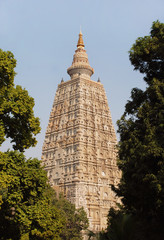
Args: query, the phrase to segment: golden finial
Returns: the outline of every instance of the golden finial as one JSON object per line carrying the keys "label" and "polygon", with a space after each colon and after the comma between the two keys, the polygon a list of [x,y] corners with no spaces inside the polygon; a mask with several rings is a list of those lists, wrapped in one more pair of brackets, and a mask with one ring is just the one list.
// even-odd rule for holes
{"label": "golden finial", "polygon": [[79,37],[77,45],[77,47],[84,47],[84,42],[83,41],[81,29],[80,30]]}

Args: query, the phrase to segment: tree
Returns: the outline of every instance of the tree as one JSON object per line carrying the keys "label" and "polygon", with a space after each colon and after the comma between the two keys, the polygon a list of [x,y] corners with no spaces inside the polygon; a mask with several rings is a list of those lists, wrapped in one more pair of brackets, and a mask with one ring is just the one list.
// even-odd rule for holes
{"label": "tree", "polygon": [[40,161],[36,159],[26,159],[23,154],[15,151],[11,151],[4,153],[0,153],[0,179],[3,183],[0,189],[1,200],[0,217],[0,233],[1,239],[21,239],[21,237],[28,233],[30,235],[30,239],[55,239],[60,239],[59,236],[60,233],[64,224],[64,220],[61,217],[60,211],[52,205],[50,199],[50,195],[45,194],[45,193],[49,187],[47,184],[47,178],[46,173],[40,165]]}
{"label": "tree", "polygon": [[147,87],[145,91],[136,88],[132,89],[131,98],[125,106],[125,111],[122,117],[118,122],[120,136],[119,151],[119,167],[122,171],[122,178],[119,186],[116,190],[117,193],[122,199],[126,212],[132,214],[136,219],[136,224],[139,228],[141,233],[138,239],[163,239],[164,235],[164,231],[163,227],[164,221],[164,24],[157,21],[153,23],[151,30],[150,35],[142,38],[138,38],[130,51],[130,60],[133,65],[135,70],[138,70],[145,75],[144,80],[146,81]]}
{"label": "tree", "polygon": [[99,232],[96,232],[96,233],[90,230],[88,230],[88,235],[87,233],[88,239],[89,240],[108,240],[107,235],[107,233],[103,231]]}
{"label": "tree", "polygon": [[5,153],[0,153],[0,180],[3,184],[0,188],[1,203],[0,210],[0,233],[1,239],[10,239],[14,240],[21,239],[33,240],[49,240],[53,239],[77,240],[82,239],[81,231],[86,229],[88,226],[88,220],[85,212],[82,208],[76,209],[74,205],[69,202],[61,195],[58,200],[54,191],[47,183],[48,181],[45,170],[41,167],[39,159],[26,159],[23,154],[16,151],[9,151]]}
{"label": "tree", "polygon": [[135,44],[134,44],[129,52],[129,57],[132,65],[134,65],[134,70],[139,70],[141,74],[145,74],[144,80],[146,81],[148,85],[150,85],[154,78],[160,80],[158,81],[163,81],[164,71],[164,51],[163,53],[164,45],[164,24],[159,22],[160,21],[155,21],[152,25],[150,36],[141,37],[136,40]]}
{"label": "tree", "polygon": [[14,78],[16,74],[14,70],[16,66],[16,61],[13,54],[9,51],[5,52],[0,49],[0,145],[5,141],[5,137],[7,138],[11,138],[11,141],[13,144],[14,149],[22,151],[27,148],[31,146],[35,146],[37,142],[34,136],[40,132],[40,126],[39,119],[34,117],[33,106],[34,108],[34,99],[28,95],[28,92],[20,86],[15,87],[14,82]]}
{"label": "tree", "polygon": [[82,236],[82,230],[86,230],[87,229],[89,225],[87,215],[83,208],[76,209],[74,204],[70,203],[69,201],[64,198],[62,194],[60,194],[59,197],[59,199],[54,199],[53,204],[58,208],[56,209],[61,209],[61,214],[65,220],[65,223],[62,229],[60,236],[62,240],[78,240],[83,239]]}
{"label": "tree", "polygon": [[134,239],[136,227],[135,229],[135,223],[134,219],[130,214],[126,214],[122,208],[122,210],[120,209],[116,210],[112,208],[111,208],[108,215],[108,224],[107,231],[103,233],[102,231],[101,235],[102,233],[102,238],[99,239],[102,240],[125,240],[123,239],[130,240],[135,239],[135,237]]}

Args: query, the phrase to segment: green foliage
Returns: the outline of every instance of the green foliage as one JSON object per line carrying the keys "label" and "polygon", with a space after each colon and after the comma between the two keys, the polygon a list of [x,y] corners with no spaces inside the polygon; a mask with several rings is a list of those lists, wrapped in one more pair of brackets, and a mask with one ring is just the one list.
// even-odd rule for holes
{"label": "green foliage", "polygon": [[0,233],[1,239],[10,239],[14,240],[18,239],[51,240],[56,240],[65,239],[74,240],[81,239],[81,230],[85,230],[88,226],[88,220],[86,214],[83,209],[76,209],[74,205],[61,196],[58,200],[55,193],[51,187],[47,183],[47,178],[46,173],[40,165],[40,161],[36,159],[26,159],[23,154],[15,151],[9,151],[5,153],[0,153],[0,200],[1,198],[0,207]]}
{"label": "green foliage", "polygon": [[40,240],[53,239],[58,240],[56,239],[61,239],[60,236],[61,233],[65,223],[65,219],[61,216],[60,210],[58,209],[49,202],[44,200],[40,201],[35,205],[32,207],[31,212],[32,223],[31,227],[31,231],[29,235],[29,239]]}
{"label": "green foliage", "polygon": [[108,240],[107,235],[107,233],[103,231],[99,232],[96,233],[90,230],[88,230],[88,235],[87,233],[88,237],[88,240]]}
{"label": "green foliage", "polygon": [[8,52],[2,51],[0,48],[0,90],[1,94],[5,94],[6,90],[11,87],[14,86],[14,77],[16,73],[15,73],[14,69],[16,66],[16,59],[15,61],[14,56],[11,52],[7,51]]}
{"label": "green foliage", "polygon": [[115,209],[111,208],[108,215],[108,230],[106,234],[107,238],[107,239],[112,240],[125,240],[123,239],[129,240],[134,239],[135,231],[135,222],[133,218],[130,214],[126,214],[122,211],[118,210],[113,210]]}
{"label": "green foliage", "polygon": [[120,136],[119,151],[119,166],[122,171],[122,178],[118,189],[116,189],[117,194],[121,197],[126,211],[134,216],[136,220],[136,225],[140,227],[141,231],[139,239],[163,239],[164,235],[163,225],[164,223],[164,25],[158,21],[153,23],[150,35],[143,38],[139,38],[133,46],[130,52],[130,59],[135,69],[145,74],[144,80],[146,81],[147,87],[145,91],[134,88],[131,93],[131,100],[126,104],[124,114],[118,122]]}
{"label": "green foliage", "polygon": [[[1,239],[19,239],[23,234],[28,233],[32,236],[36,236],[34,239],[51,239],[61,231],[62,225],[61,221],[59,218],[59,211],[50,205],[48,199],[43,195],[47,188],[47,178],[45,172],[40,165],[40,161],[36,159],[30,159],[26,160],[23,154],[16,152],[9,152],[5,153],[0,153],[0,178],[3,183],[0,189],[1,200],[0,219],[0,233]],[[45,238],[41,235],[46,235]],[[38,235],[41,238],[37,238]]]}
{"label": "green foliage", "polygon": [[136,231],[137,233],[139,229],[136,227],[136,223],[135,219],[131,214],[127,214],[124,210],[123,208],[116,210],[113,208],[111,208],[108,215],[108,226],[106,230],[107,231],[101,231],[98,236],[99,236],[98,238],[94,238],[92,239],[107,240],[125,240],[123,239],[130,240],[140,240],[136,238],[135,239]]}
{"label": "green foliage", "polygon": [[61,210],[61,214],[64,219],[65,223],[62,229],[62,233],[60,235],[61,239],[64,240],[78,240],[82,239],[82,230],[85,230],[89,227],[88,220],[86,213],[83,208],[76,209],[74,204],[72,204],[66,200],[63,196],[64,195],[60,195],[58,200],[56,200],[54,199],[53,203],[57,208]]}
{"label": "green foliage", "polygon": [[33,106],[34,108],[34,102],[33,98],[29,96],[27,91],[20,86],[14,86],[14,79],[15,73],[14,69],[16,66],[16,60],[14,59],[14,55],[10,52],[5,52],[0,49],[0,145],[5,141],[5,137],[7,138],[11,138],[11,141],[13,144],[14,149],[22,151],[25,149],[36,145],[36,140],[35,135],[40,132],[40,128],[39,119],[34,117]]}
{"label": "green foliage", "polygon": [[140,72],[145,74],[145,76],[144,80],[149,84],[150,84],[154,77],[155,78],[159,80],[162,80],[164,75],[164,60],[163,62],[164,56],[164,24],[159,22],[160,21],[155,21],[157,22],[154,22],[151,29],[150,36],[146,36],[142,38],[141,37],[137,39],[135,44],[132,47],[129,53],[130,53],[130,60],[135,70],[139,70]]}

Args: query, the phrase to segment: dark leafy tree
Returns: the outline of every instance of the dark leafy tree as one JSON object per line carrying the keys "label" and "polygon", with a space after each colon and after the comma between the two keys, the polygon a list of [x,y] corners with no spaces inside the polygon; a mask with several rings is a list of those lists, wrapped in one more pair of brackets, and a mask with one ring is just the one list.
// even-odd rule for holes
{"label": "dark leafy tree", "polygon": [[139,239],[156,239],[160,240],[164,239],[164,162],[164,24],[157,21],[153,23],[151,30],[150,35],[142,38],[138,38],[130,51],[130,59],[134,69],[139,71],[144,74],[144,80],[148,83],[145,91],[135,88],[131,91],[131,100],[129,100],[125,107],[125,111],[122,117],[118,122],[120,136],[119,151],[119,166],[122,171],[122,178],[119,187],[116,191],[118,196],[122,197],[122,201],[125,207],[126,212],[135,216],[136,224],[140,230],[138,234],[140,234]]}
{"label": "dark leafy tree", "polygon": [[129,214],[125,213],[124,211],[118,210],[111,208],[108,215],[108,225],[107,232],[103,234],[106,236],[106,239],[113,240],[125,240],[123,239],[130,240],[135,239],[135,232],[136,230],[134,218]]}

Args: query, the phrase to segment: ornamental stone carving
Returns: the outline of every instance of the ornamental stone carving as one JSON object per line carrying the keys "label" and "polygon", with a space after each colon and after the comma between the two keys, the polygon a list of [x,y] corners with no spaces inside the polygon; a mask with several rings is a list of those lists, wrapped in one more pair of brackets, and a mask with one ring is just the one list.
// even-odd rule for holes
{"label": "ornamental stone carving", "polygon": [[120,178],[120,173],[116,164],[117,153],[116,146],[117,142],[116,137],[104,88],[100,81],[96,82],[89,77],[95,72],[89,64],[88,57],[84,45],[81,31],[80,33],[76,51],[74,55],[72,64],[67,71],[71,78],[70,80],[61,82],[58,86],[49,120],[42,151],[42,162],[47,172],[51,184],[58,191],[62,191],[68,199],[78,207],[83,206],[87,213],[90,224],[90,229],[94,231],[98,231],[106,228],[106,223],[108,211],[111,206],[116,206],[116,202],[119,201],[111,189],[110,184],[118,185]]}

